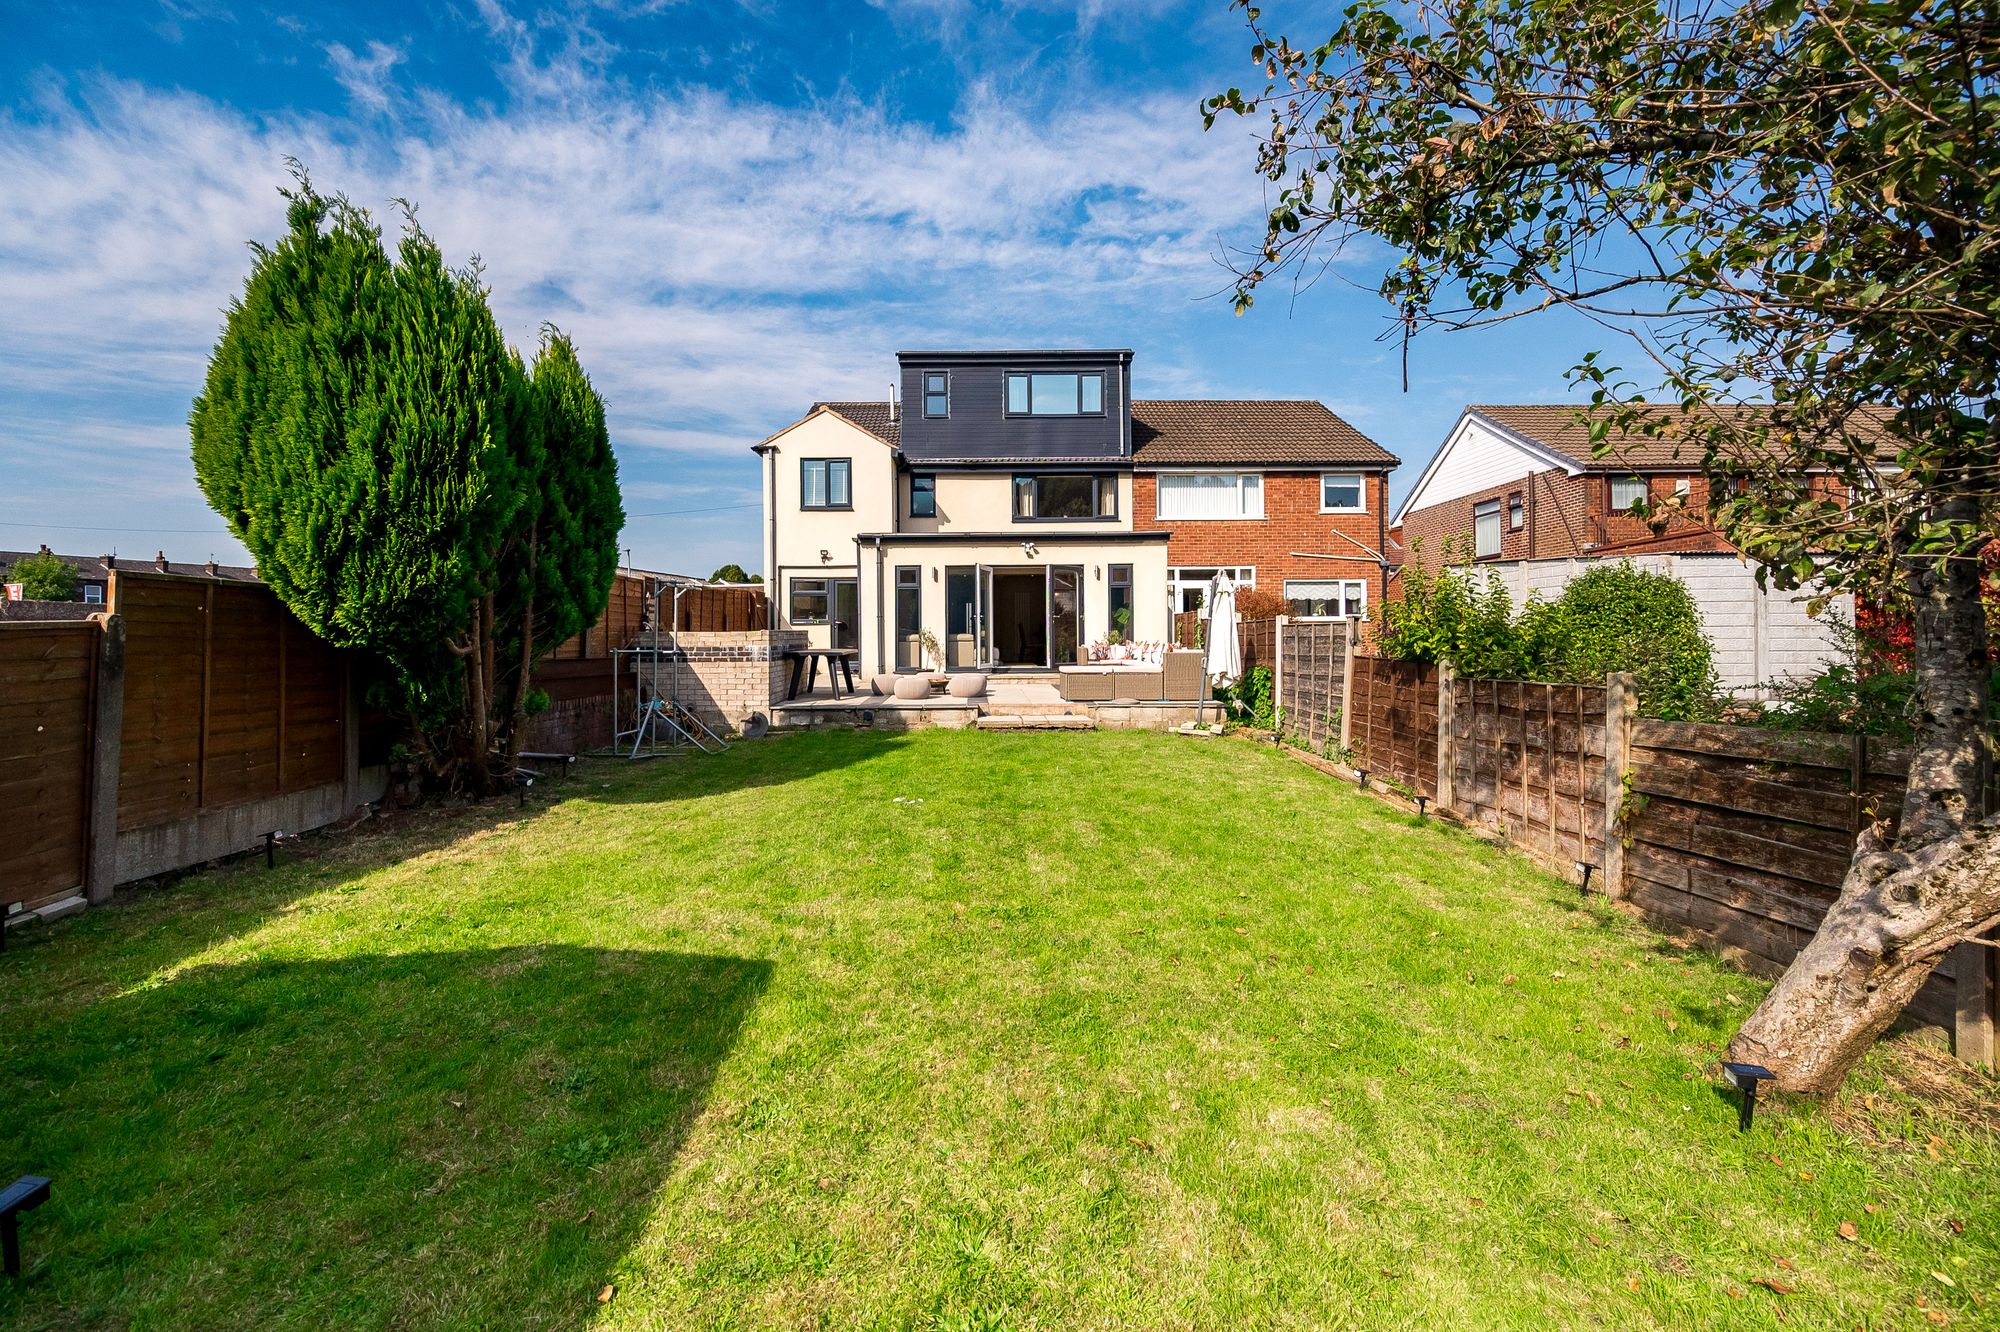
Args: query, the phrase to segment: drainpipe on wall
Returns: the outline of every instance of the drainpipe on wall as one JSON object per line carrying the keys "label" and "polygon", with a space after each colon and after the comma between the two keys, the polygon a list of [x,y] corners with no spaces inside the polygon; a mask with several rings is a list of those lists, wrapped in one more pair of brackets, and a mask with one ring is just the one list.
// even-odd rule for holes
{"label": "drainpipe on wall", "polygon": [[881,538],[878,534],[874,539],[876,575],[876,595],[877,663],[878,672],[886,673],[890,670],[886,648],[886,636],[883,595],[884,554],[881,543]]}

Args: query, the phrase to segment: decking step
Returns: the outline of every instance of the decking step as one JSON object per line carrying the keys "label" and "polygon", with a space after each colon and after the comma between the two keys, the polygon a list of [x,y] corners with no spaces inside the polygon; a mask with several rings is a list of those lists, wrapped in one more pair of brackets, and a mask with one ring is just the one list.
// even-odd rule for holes
{"label": "decking step", "polygon": [[978,729],[991,730],[1048,729],[1065,730],[1096,730],[1096,723],[1089,716],[996,714],[980,717],[975,724]]}

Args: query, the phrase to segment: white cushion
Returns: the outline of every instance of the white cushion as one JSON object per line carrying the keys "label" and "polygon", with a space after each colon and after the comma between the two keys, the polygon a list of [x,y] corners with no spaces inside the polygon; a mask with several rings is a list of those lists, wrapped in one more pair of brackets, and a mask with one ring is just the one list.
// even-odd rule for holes
{"label": "white cushion", "polygon": [[980,696],[986,690],[988,679],[984,673],[959,673],[951,676],[947,686],[947,691],[950,696],[957,698],[971,698]]}
{"label": "white cushion", "polygon": [[928,677],[923,675],[906,675],[897,677],[893,686],[894,696],[899,699],[910,700],[927,698],[932,693]]}

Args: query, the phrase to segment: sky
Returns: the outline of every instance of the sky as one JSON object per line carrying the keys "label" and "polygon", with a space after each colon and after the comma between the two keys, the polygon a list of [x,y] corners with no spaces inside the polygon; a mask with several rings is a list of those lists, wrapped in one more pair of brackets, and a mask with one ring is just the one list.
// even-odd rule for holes
{"label": "sky", "polygon": [[[607,404],[628,521],[620,540],[638,566],[704,575],[727,561],[758,568],[758,471],[750,447],[824,399],[885,398],[901,347],[1130,346],[1137,397],[1314,397],[1402,458],[1393,497],[1403,494],[1466,402],[1565,401],[1564,371],[1605,338],[1580,320],[1554,316],[1417,342],[1404,369],[1374,288],[1384,255],[1357,245],[1307,290],[1270,289],[1244,317],[1233,314],[1225,257],[1259,242],[1266,184],[1255,172],[1254,123],[1230,118],[1203,132],[1201,98],[1257,79],[1241,14],[1222,0],[907,0],[798,5],[772,0],[403,0],[399,3],[0,0],[0,483],[0,547],[248,562],[194,485],[186,418],[226,312],[253,261],[249,243],[279,235],[289,157],[394,228],[394,199],[407,198],[453,262],[480,258],[506,335],[530,351],[544,322],[569,332]],[[1328,22],[1323,7],[1273,0],[1265,20],[1297,38]]]}

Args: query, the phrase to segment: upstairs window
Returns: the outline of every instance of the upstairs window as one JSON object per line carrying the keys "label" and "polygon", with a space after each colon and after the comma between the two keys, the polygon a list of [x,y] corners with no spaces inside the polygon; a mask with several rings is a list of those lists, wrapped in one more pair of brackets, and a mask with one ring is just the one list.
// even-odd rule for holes
{"label": "upstairs window", "polygon": [[1359,474],[1322,474],[1321,479],[1321,513],[1365,513],[1365,499],[1364,478]]}
{"label": "upstairs window", "polygon": [[847,509],[852,507],[850,483],[851,463],[849,459],[809,459],[801,459],[801,509]]}
{"label": "upstairs window", "polygon": [[1496,556],[1501,552],[1501,502],[1496,499],[1476,504],[1474,508],[1474,553],[1476,558]]}
{"label": "upstairs window", "polygon": [[1014,515],[1016,521],[1108,519],[1117,517],[1117,481],[1115,476],[1056,473],[1052,474],[1018,475],[1014,477]]}
{"label": "upstairs window", "polygon": [[1628,513],[1635,504],[1644,503],[1648,499],[1647,484],[1643,477],[1635,476],[1614,477],[1611,482],[1610,503],[1614,513]]}
{"label": "upstairs window", "polygon": [[1041,373],[1011,372],[1006,375],[1006,413],[1011,416],[1059,416],[1102,415],[1104,411],[1103,391],[1104,377],[1101,372],[1081,373]]}
{"label": "upstairs window", "polygon": [[936,517],[936,477],[932,474],[912,474],[910,481],[910,517]]}
{"label": "upstairs window", "polygon": [[1253,473],[1235,474],[1192,474],[1160,473],[1157,479],[1157,516],[1163,520],[1257,519],[1264,517],[1262,475]]}
{"label": "upstairs window", "polygon": [[925,372],[923,376],[923,410],[926,418],[949,418],[949,374],[945,372]]}
{"label": "upstairs window", "polygon": [[1517,494],[1509,497],[1507,504],[1507,523],[1509,530],[1521,530],[1524,525],[1524,509],[1522,497]]}

